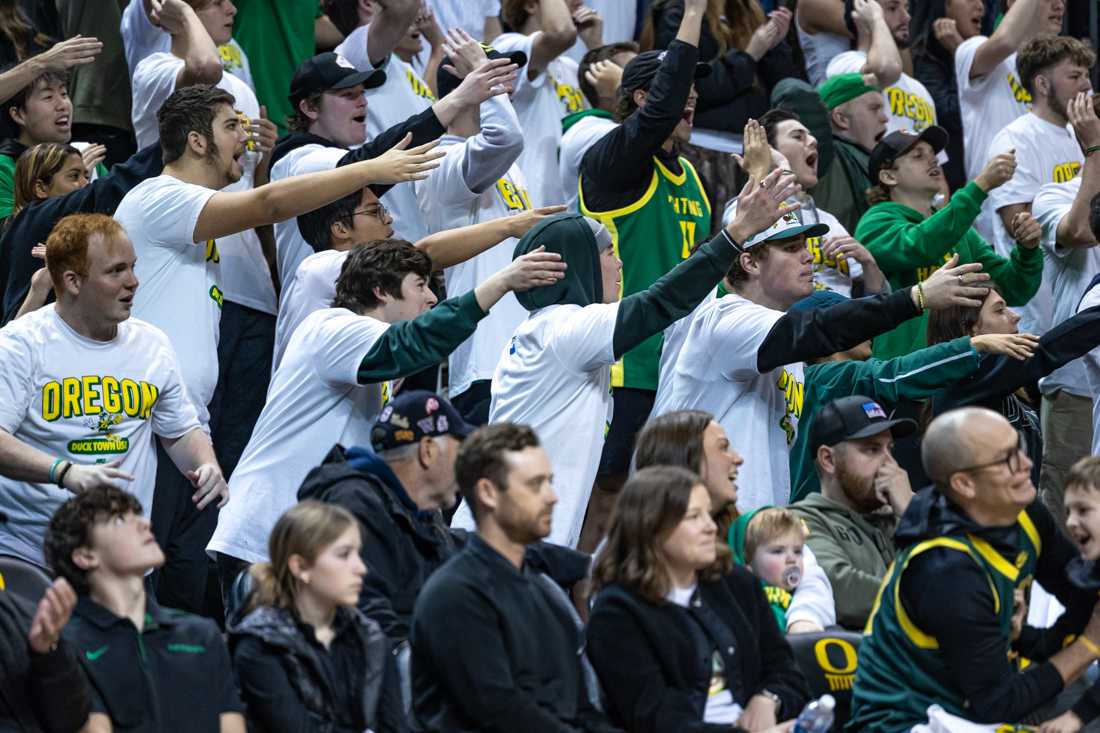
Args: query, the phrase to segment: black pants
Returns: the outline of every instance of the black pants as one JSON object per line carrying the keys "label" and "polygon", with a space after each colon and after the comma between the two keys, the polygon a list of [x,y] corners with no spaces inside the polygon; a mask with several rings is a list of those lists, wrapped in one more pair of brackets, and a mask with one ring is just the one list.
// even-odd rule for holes
{"label": "black pants", "polygon": [[491,402],[491,380],[478,380],[471,383],[469,388],[451,400],[452,404],[469,423],[476,426],[488,425]]}
{"label": "black pants", "polygon": [[210,428],[217,458],[227,481],[235,468],[250,438],[255,424],[264,406],[271,374],[276,317],[271,315],[227,300],[223,303],[218,351],[219,369],[218,382],[210,404]]}
{"label": "black pants", "polygon": [[154,582],[157,600],[161,605],[219,619],[222,613],[216,578],[210,571],[212,562],[204,551],[217,525],[219,510],[215,502],[199,511],[191,498],[195,490],[190,481],[181,473],[158,441],[157,446],[158,465],[152,510],[150,514],[152,530],[166,557],[166,563],[155,574]]}

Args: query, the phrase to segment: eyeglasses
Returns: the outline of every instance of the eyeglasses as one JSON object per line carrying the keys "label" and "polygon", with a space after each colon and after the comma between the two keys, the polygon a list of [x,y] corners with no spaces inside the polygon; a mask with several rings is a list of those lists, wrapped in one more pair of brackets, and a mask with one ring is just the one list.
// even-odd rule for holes
{"label": "eyeglasses", "polygon": [[383,204],[372,204],[359,209],[352,211],[352,215],[362,215],[377,218],[380,222],[385,223],[391,220],[390,213]]}
{"label": "eyeglasses", "polygon": [[1005,465],[1012,474],[1020,472],[1023,468],[1023,463],[1022,459],[1026,452],[1026,447],[1023,435],[1019,433],[1017,445],[1004,457],[987,463],[967,467],[959,469],[955,472],[974,471],[981,470],[1001,465]]}

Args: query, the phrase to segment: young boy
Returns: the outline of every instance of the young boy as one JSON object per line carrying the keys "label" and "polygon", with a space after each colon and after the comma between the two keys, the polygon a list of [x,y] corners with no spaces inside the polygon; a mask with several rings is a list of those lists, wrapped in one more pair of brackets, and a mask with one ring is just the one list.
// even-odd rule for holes
{"label": "young boy", "polygon": [[63,631],[63,638],[76,651],[92,688],[91,713],[86,730],[154,730],[164,732],[244,733],[243,711],[226,646],[214,621],[158,606],[146,591],[145,575],[164,564],[165,556],[152,533],[139,501],[133,495],[112,487],[99,487],[80,492],[60,506],[50,521],[44,543],[48,564],[77,591],[78,599],[72,618]]}
{"label": "young boy", "polygon": [[766,507],[740,516],[730,528],[728,540],[736,561],[746,566],[760,580],[781,630],[787,629],[786,613],[804,572],[803,549],[808,531],[800,519],[787,508]]}

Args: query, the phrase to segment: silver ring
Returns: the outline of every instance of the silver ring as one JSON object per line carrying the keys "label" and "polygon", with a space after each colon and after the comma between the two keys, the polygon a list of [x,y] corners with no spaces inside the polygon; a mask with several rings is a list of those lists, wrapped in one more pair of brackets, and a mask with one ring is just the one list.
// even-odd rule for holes
{"label": "silver ring", "polygon": [[965,285],[965,283],[964,276],[961,274],[957,276],[960,285]]}

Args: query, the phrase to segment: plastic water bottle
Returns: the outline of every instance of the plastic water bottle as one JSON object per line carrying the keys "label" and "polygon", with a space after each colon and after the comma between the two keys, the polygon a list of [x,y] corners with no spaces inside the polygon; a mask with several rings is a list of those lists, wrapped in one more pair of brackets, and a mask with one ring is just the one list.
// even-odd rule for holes
{"label": "plastic water bottle", "polygon": [[829,733],[834,721],[835,699],[828,693],[816,700],[812,700],[808,703],[798,717],[793,729],[794,733]]}

